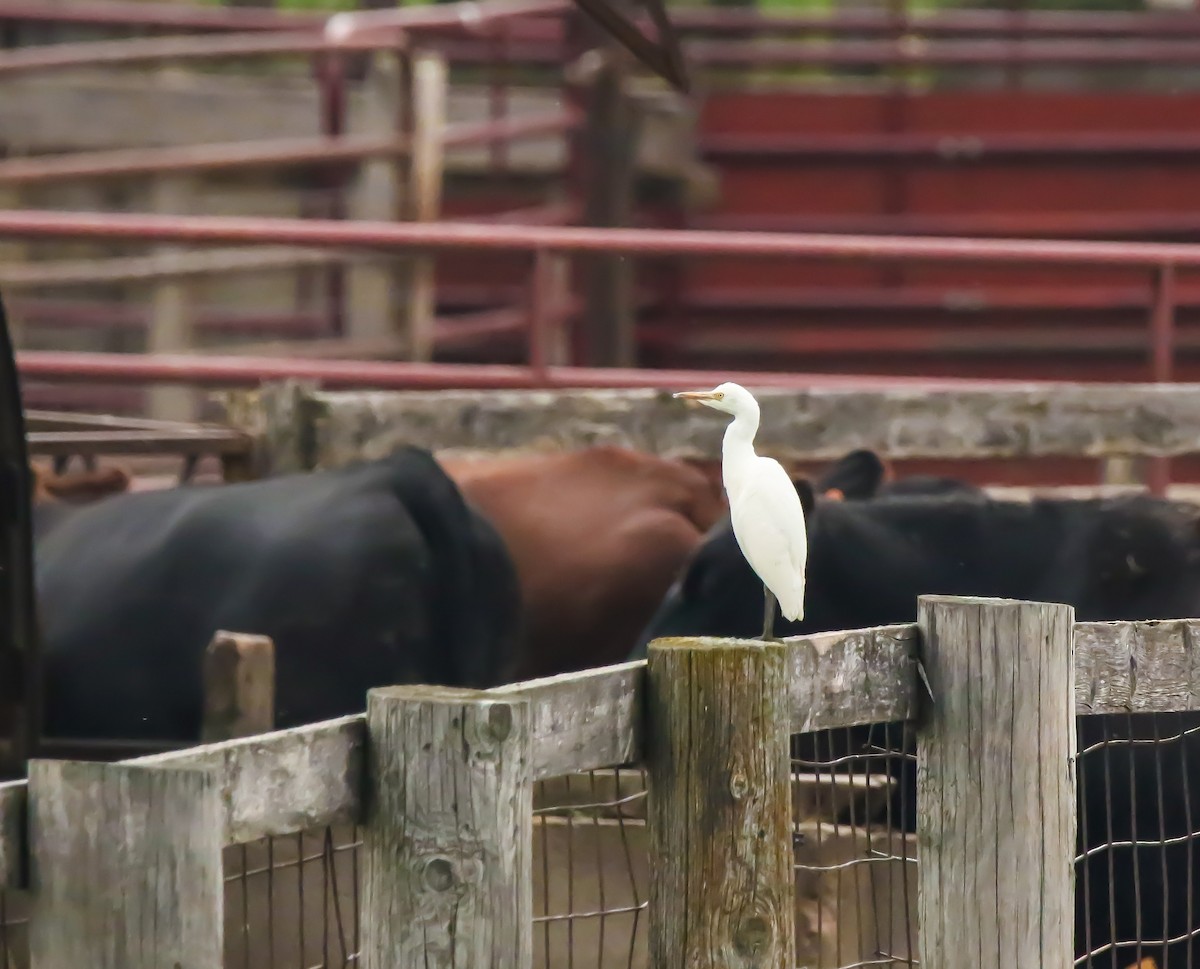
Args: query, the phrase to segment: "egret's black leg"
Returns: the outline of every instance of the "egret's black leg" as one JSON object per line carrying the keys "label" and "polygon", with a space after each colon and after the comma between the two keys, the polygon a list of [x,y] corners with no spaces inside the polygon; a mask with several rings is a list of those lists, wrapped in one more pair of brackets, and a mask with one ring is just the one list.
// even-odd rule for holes
{"label": "egret's black leg", "polygon": [[762,639],[765,641],[779,641],[779,637],[775,636],[774,631],[774,627],[775,609],[777,601],[775,595],[764,585],[765,606],[764,615],[764,625]]}

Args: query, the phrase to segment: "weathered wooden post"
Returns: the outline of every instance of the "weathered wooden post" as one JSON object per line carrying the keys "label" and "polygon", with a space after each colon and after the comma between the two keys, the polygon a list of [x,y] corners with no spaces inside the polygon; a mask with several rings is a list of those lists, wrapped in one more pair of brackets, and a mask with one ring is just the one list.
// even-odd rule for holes
{"label": "weathered wooden post", "polygon": [[275,676],[275,647],[270,637],[223,631],[218,631],[206,649],[203,668],[204,702],[201,736],[203,742],[216,742],[272,731],[274,726]]}
{"label": "weathered wooden post", "polygon": [[[364,161],[350,207],[355,219],[410,221],[436,221],[441,208],[448,81],[447,62],[439,52],[423,51],[380,51],[373,55],[365,86],[366,112],[357,127],[366,131],[404,137],[406,151],[395,156]],[[434,258],[430,253],[376,254],[358,261],[350,273],[351,294],[347,333],[354,340],[369,341],[391,338],[403,343],[408,359],[429,360],[433,353],[434,285]]]}
{"label": "weathered wooden post", "polygon": [[[582,137],[587,141],[584,162],[588,170],[584,224],[599,227],[624,227],[632,224],[640,127],[640,116],[627,88],[628,72],[622,60],[609,56],[597,49],[586,54],[579,73],[586,74],[588,111]],[[590,365],[631,367],[637,364],[634,264],[626,255],[598,253],[584,258],[584,322]]]}
{"label": "weathered wooden post", "polygon": [[[393,254],[372,253],[357,258],[350,264],[348,272],[346,336],[355,341],[374,341],[397,336],[397,309],[399,302],[397,259]],[[403,84],[402,55],[399,51],[381,50],[371,55],[363,87],[363,110],[361,116],[353,119],[355,129],[360,133],[396,135],[400,131],[405,111]],[[354,219],[396,220],[401,219],[403,180],[408,161],[400,156],[381,156],[363,160],[349,198],[350,217]],[[411,151],[411,143],[404,150]]]}
{"label": "weathered wooden post", "polygon": [[30,851],[31,924],[29,932],[31,969],[59,969],[66,966],[114,969],[223,969],[223,896],[222,849],[225,831],[223,786],[217,773],[211,771],[68,761],[32,760],[29,767],[28,828]]}
{"label": "weathered wooden post", "polygon": [[[152,289],[150,325],[146,335],[146,353],[179,353],[193,348],[193,339],[190,300],[191,284],[179,274],[157,277]],[[185,215],[194,204],[195,186],[193,178],[183,175],[161,175],[154,180],[152,192],[153,209],[156,214]],[[160,419],[186,421],[194,419],[195,397],[190,387],[156,386],[149,389],[148,406],[150,416]],[[174,244],[163,244],[155,248],[156,254],[165,259],[184,251],[184,247]]]}
{"label": "weathered wooden post", "polygon": [[1073,888],[1076,820],[1073,608],[1067,605],[1003,600],[925,596],[919,600],[918,621],[923,640],[923,660],[934,698],[918,734],[917,808],[919,952],[922,969],[957,969],[966,964],[983,969],[1056,969],[1073,964],[1074,899]]}
{"label": "weathered wooden post", "polygon": [[[444,175],[444,147],[448,94],[448,65],[441,52],[423,50],[412,53],[407,65],[410,79],[411,97],[408,165],[404,196],[404,216],[408,221],[425,222],[436,221],[440,213]],[[428,252],[413,254],[404,261],[404,278],[405,293],[402,305],[402,324],[406,337],[409,360],[431,361],[434,350],[434,328],[436,305],[434,256]]]}
{"label": "weathered wooden post", "polygon": [[360,913],[361,963],[364,969],[427,969],[431,967],[487,967],[491,969],[528,969],[532,960],[532,780],[529,700],[517,695],[501,699],[480,691],[415,686],[371,689],[367,700],[368,772]]}
{"label": "weathered wooden post", "polygon": [[651,852],[649,957],[655,969],[795,969],[794,884],[790,814],[787,646],[745,641],[687,639],[654,641],[648,651],[647,712],[648,830]]}

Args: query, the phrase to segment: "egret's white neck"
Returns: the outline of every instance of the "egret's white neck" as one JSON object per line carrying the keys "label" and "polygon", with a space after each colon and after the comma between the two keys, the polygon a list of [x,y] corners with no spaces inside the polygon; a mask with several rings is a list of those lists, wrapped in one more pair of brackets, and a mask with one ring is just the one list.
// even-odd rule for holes
{"label": "egret's white neck", "polygon": [[728,426],[723,437],[722,454],[722,476],[726,491],[730,496],[739,491],[756,455],[754,449],[753,443],[759,424],[759,411],[755,407],[752,411],[740,413]]}

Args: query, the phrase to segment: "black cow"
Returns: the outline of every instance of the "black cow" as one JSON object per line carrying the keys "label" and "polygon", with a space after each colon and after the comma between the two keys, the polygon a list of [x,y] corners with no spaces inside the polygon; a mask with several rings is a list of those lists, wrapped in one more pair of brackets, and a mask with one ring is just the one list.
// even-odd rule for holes
{"label": "black cow", "polygon": [[[809,559],[805,619],[793,624],[780,619],[778,633],[792,635],[914,621],[917,596],[930,592],[1071,603],[1079,621],[1200,617],[1200,546],[1195,509],[1142,496],[1102,500],[1037,500],[1027,504],[964,494],[809,504]],[[1178,938],[1200,927],[1200,886],[1188,886],[1193,867],[1200,873],[1200,839],[1186,840],[1200,828],[1200,715],[1083,716],[1079,725],[1080,849],[1116,842],[1180,839],[1180,844],[1099,850],[1081,868],[1077,894],[1077,950],[1081,955],[1114,940]],[[761,584],[749,569],[726,523],[710,532],[644,634],[635,656],[645,656],[645,644],[655,637],[698,634],[757,638],[761,629]],[[807,736],[795,755],[822,759],[892,742],[879,728]],[[1193,948],[1200,956],[1200,939],[1141,948],[1161,965],[1190,965]],[[893,818],[915,818],[915,777],[907,768],[891,808]],[[1115,946],[1092,964],[1123,968],[1138,955],[1133,946]],[[1130,738],[1165,740],[1160,744],[1131,746]]]}
{"label": "black cow", "polygon": [[195,741],[200,730],[202,653],[216,629],[271,635],[277,647],[276,713],[280,728],[363,710],[368,687],[412,682],[484,688],[506,681],[516,658],[520,602],[515,570],[499,535],[467,505],[430,453],[410,446],[379,460],[331,470],[221,486],[200,486],[127,494],[73,509],[40,532],[35,555],[46,674],[46,732],[48,736]]}

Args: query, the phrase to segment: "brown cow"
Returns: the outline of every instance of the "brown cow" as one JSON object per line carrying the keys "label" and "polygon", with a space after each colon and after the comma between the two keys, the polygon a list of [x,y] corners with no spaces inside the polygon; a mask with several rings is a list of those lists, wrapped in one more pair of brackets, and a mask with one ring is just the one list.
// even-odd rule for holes
{"label": "brown cow", "polygon": [[475,459],[439,459],[471,503],[487,516],[506,541],[521,580],[526,628],[526,649],[516,674],[524,679],[622,662],[702,535],[724,514],[720,491],[705,475],[681,462],[618,447],[600,446],[572,452]]}

